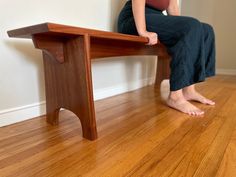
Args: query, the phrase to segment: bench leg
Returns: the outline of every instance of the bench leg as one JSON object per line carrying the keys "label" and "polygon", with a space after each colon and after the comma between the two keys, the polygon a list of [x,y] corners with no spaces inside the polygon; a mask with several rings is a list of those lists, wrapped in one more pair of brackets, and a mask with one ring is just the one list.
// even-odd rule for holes
{"label": "bench leg", "polygon": [[169,67],[170,61],[170,57],[168,56],[158,56],[158,60],[157,64],[156,75],[155,86],[159,88],[162,81],[166,79],[169,79],[170,71],[170,65]]}
{"label": "bench leg", "polygon": [[60,109],[53,108],[52,105],[48,104],[46,106],[46,119],[49,124],[54,125],[58,125],[59,119],[59,113]]}
{"label": "bench leg", "polygon": [[64,102],[66,103],[65,107],[69,109],[75,113],[80,119],[82,127],[83,133],[83,137],[84,137],[90,140],[94,140],[97,139],[97,133],[95,113],[93,93],[92,78],[91,68],[90,49],[90,40],[89,36],[85,35],[86,36],[81,36],[74,39],[67,41],[64,49],[65,53],[65,61],[66,61],[65,65],[67,68],[67,72],[64,74],[67,76],[65,80],[67,81],[68,92],[70,100]]}
{"label": "bench leg", "polygon": [[[51,124],[58,124],[58,119],[59,109],[64,108],[69,110],[73,112],[80,120],[82,128],[84,138],[91,140],[97,139],[97,132],[95,115],[93,95],[92,79],[91,70],[91,63],[89,53],[89,37],[85,35],[69,39],[59,39],[55,41],[55,37],[52,42],[51,39],[44,38],[34,38],[35,42],[41,45],[40,47],[43,51],[45,78],[47,113],[47,121]],[[60,56],[60,60],[55,57],[62,52],[63,56]],[[52,48],[48,47],[52,44]],[[58,50],[64,50],[59,52]],[[56,52],[53,54],[51,53]]]}

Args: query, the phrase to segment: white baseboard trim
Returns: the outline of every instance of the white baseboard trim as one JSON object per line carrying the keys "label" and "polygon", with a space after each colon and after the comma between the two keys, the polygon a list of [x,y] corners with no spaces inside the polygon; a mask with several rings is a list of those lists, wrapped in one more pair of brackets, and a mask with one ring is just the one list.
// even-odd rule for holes
{"label": "white baseboard trim", "polygon": [[44,115],[46,111],[46,104],[44,100],[43,102],[37,103],[32,104],[19,107],[17,107],[5,110],[1,110],[0,113],[0,127],[6,126],[12,124],[37,117],[41,115]]}
{"label": "white baseboard trim", "polygon": [[154,83],[154,77],[149,77],[151,78],[148,78],[132,82],[120,84],[121,85],[117,85],[110,87],[99,89],[95,89],[94,92],[94,100],[98,100],[102,99],[116,95],[124,93],[130,91],[138,89],[148,85],[150,85]]}
{"label": "white baseboard trim", "polygon": [[229,75],[236,75],[236,69],[222,69],[218,68],[220,69],[216,69],[216,74]]}
{"label": "white baseboard trim", "polygon": [[[23,121],[27,120],[43,115],[45,115],[46,111],[46,105],[45,101],[42,101],[42,102],[13,108],[5,110],[0,110],[0,127],[6,126],[12,124]],[[119,94],[134,90],[154,83],[154,79],[153,77],[151,78],[143,79],[128,83],[125,83],[111,87],[99,89],[95,89],[94,92],[94,100],[97,100],[105,98]]]}

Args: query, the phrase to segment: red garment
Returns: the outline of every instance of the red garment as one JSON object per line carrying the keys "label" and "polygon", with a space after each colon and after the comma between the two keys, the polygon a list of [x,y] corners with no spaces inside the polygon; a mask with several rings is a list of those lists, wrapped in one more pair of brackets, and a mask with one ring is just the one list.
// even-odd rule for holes
{"label": "red garment", "polygon": [[169,5],[169,1],[171,0],[146,0],[146,4],[150,6],[159,10],[163,10],[162,11],[167,9]]}

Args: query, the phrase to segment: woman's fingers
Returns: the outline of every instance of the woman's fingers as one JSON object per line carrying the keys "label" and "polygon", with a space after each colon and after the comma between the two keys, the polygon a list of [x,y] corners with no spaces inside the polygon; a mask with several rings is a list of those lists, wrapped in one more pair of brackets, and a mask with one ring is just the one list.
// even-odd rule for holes
{"label": "woman's fingers", "polygon": [[148,45],[154,45],[158,43],[158,35],[156,33],[152,32],[150,32],[148,36],[147,36],[149,40]]}
{"label": "woman's fingers", "polygon": [[145,45],[154,45],[158,43],[158,37],[157,33],[153,32],[150,32],[146,31],[141,33],[138,35],[145,37],[147,37],[149,42]]}

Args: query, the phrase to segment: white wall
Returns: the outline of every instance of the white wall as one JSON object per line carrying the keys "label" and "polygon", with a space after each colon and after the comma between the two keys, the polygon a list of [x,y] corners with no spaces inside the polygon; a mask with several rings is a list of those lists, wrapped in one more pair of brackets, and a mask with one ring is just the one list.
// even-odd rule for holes
{"label": "white wall", "polygon": [[235,22],[236,14],[236,0],[228,0],[224,1],[218,0],[198,0],[196,1],[182,0],[182,15],[192,16],[197,18],[204,22],[206,22],[210,24],[214,27],[216,36],[216,50],[217,72],[221,74],[232,74],[236,75],[236,52],[235,47],[236,41],[235,43],[236,37],[236,20]]}
{"label": "white wall", "polygon": [[[8,30],[29,25],[46,22],[52,22],[111,31],[115,31],[115,21],[120,9],[126,0],[92,0],[88,1],[80,0],[69,0],[65,1],[51,0],[32,1],[28,0],[15,1],[11,0],[0,0],[0,5],[1,9],[0,14],[0,107],[0,126],[5,125],[40,115],[45,113],[45,104],[44,79],[41,52],[35,49],[31,41],[22,39],[8,38],[6,31]],[[135,57],[125,58],[127,57],[97,60],[92,63],[94,92],[95,99],[98,99],[124,92],[141,87],[149,83],[152,83],[155,71],[155,57]],[[236,54],[234,49],[236,36],[235,13],[236,1],[232,0],[227,0],[227,3],[222,4],[220,0],[202,0],[194,1],[182,0],[182,14],[196,17],[215,26],[217,41],[217,68],[226,73],[236,73]]]}
{"label": "white wall", "polygon": [[[44,78],[41,51],[35,49],[31,41],[24,39],[8,38],[6,31],[12,29],[45,22],[51,22],[105,30],[114,30],[114,25],[116,17],[122,5],[122,0],[91,0],[87,1],[81,0],[69,0],[65,1],[51,0],[43,0],[39,1],[25,0],[18,1],[10,0],[0,0],[0,5],[1,9],[0,14],[0,57],[0,126],[6,125],[12,123],[41,115],[45,113],[45,107]],[[92,63],[93,75],[94,94],[96,99],[102,98],[137,88],[152,82],[155,70],[155,58],[151,57],[131,57],[132,60],[124,58],[115,58],[108,60],[97,60]]]}
{"label": "white wall", "polygon": [[218,60],[217,64],[218,68],[222,68],[224,72],[228,70],[232,72],[233,70],[236,75],[236,48],[235,50],[236,42],[236,1],[234,0],[227,0],[223,2],[219,0],[215,0],[214,11],[213,22],[215,29],[217,37],[218,42],[217,43],[217,47],[218,55],[217,60]]}

